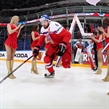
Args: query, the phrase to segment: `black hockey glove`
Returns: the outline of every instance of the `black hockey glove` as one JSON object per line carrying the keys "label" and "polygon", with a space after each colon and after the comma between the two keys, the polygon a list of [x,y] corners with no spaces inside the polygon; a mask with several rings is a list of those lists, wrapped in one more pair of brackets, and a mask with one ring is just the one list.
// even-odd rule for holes
{"label": "black hockey glove", "polygon": [[37,46],[35,47],[34,48],[33,55],[34,57],[38,56],[40,48],[41,47]]}
{"label": "black hockey glove", "polygon": [[59,56],[63,56],[64,53],[66,49],[66,43],[65,42],[61,42],[58,47],[58,50],[57,55]]}

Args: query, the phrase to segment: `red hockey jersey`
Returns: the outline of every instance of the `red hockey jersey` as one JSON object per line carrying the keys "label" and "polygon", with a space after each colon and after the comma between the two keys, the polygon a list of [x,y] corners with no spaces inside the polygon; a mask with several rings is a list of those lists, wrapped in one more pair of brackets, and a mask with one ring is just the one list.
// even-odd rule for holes
{"label": "red hockey jersey", "polygon": [[50,21],[50,23],[48,27],[48,28],[45,29],[44,27],[41,27],[41,33],[39,41],[37,45],[40,46],[43,44],[45,37],[50,40],[52,40],[53,44],[58,44],[62,42],[70,43],[69,42],[71,38],[71,35],[69,31],[65,29],[62,25],[57,22],[53,21]]}

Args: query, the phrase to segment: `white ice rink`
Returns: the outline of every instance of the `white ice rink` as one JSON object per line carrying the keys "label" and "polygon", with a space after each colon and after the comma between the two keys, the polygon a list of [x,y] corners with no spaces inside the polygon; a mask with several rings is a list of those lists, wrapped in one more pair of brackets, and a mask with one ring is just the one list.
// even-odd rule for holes
{"label": "white ice rink", "polygon": [[[72,67],[69,69],[65,69],[61,67],[59,68],[55,68],[56,72],[55,78],[47,79],[43,77],[44,73],[47,72],[44,68],[44,65],[38,65],[39,73],[41,74],[37,75],[35,74],[30,72],[31,67],[31,63],[26,63],[15,72],[14,74],[17,78],[13,80],[9,79],[9,78],[5,80],[1,85],[0,83],[0,109],[109,109],[109,97],[106,92],[109,92],[109,82],[104,82],[101,80],[105,77],[106,73],[106,69],[103,69],[103,71],[102,75],[95,75],[93,71],[89,68],[86,68]],[[7,75],[7,71],[5,63],[5,61],[0,61],[0,80]],[[15,63],[14,68],[15,68],[21,63]]]}

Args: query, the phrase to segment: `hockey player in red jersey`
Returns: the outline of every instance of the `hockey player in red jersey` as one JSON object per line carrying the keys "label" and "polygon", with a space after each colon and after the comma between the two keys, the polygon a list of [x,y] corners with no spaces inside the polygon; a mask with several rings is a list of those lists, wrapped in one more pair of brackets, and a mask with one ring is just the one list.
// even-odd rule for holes
{"label": "hockey player in red jersey", "polygon": [[40,48],[43,43],[45,39],[45,37],[52,40],[52,42],[50,46],[46,52],[44,59],[44,62],[48,71],[49,72],[44,75],[47,78],[54,77],[55,73],[54,69],[53,68],[52,62],[56,55],[61,56],[62,56],[62,66],[65,68],[69,68],[71,61],[71,47],[69,42],[71,38],[71,36],[70,32],[65,29],[62,25],[57,22],[53,21],[51,21],[48,15],[43,15],[42,17],[41,15],[40,21],[42,26],[41,29],[41,33],[39,41],[36,47],[35,47],[33,52],[34,56],[37,56],[39,52]]}

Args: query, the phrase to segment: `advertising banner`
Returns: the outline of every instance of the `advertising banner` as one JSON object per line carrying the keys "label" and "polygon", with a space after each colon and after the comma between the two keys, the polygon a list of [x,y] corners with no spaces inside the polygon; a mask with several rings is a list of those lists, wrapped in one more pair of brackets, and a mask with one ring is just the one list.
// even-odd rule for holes
{"label": "advertising banner", "polygon": [[[16,51],[15,55],[14,60],[21,61],[23,61],[30,57],[32,54],[32,52],[30,51]],[[39,55],[40,56],[36,57],[38,62],[43,62],[43,59],[45,55],[45,51],[40,51]],[[87,52],[83,52],[83,64],[89,64],[89,61]],[[107,65],[107,56],[105,52],[104,52],[102,56],[102,59],[103,65]],[[0,51],[0,60],[6,60],[6,52],[4,51]],[[92,56],[94,60],[94,54],[92,51]],[[58,62],[58,58],[57,59],[56,57],[55,62]]]}

